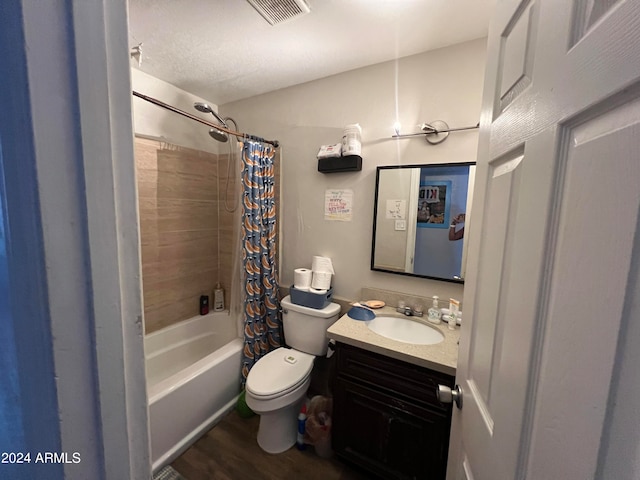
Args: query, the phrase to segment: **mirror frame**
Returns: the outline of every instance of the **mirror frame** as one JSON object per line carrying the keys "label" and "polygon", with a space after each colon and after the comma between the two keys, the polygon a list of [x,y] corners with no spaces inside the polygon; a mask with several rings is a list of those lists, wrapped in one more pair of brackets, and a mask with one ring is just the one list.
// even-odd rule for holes
{"label": "mirror frame", "polygon": [[[468,166],[475,166],[477,162],[450,162],[448,163],[417,164],[378,166],[376,168],[375,189],[373,219],[371,257],[370,267],[372,271],[376,271],[420,278],[423,278],[460,284],[464,284],[464,278],[457,279],[432,276],[386,269],[375,266],[375,250],[379,192],[379,179],[381,171],[385,170],[400,169],[435,167]],[[473,192],[467,191],[468,195]]]}

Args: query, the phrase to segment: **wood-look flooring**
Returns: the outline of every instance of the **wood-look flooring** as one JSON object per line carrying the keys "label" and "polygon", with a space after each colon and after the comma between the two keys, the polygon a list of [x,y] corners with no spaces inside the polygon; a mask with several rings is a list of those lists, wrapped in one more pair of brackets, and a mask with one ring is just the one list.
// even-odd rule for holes
{"label": "wood-look flooring", "polygon": [[261,450],[256,441],[259,422],[258,415],[248,419],[242,418],[233,410],[170,465],[187,480],[246,480],[250,479],[267,480],[360,480],[370,478],[367,474],[358,471],[334,457],[327,459],[317,456],[310,445],[306,450],[300,451],[294,447],[283,453],[275,455],[269,454]]}

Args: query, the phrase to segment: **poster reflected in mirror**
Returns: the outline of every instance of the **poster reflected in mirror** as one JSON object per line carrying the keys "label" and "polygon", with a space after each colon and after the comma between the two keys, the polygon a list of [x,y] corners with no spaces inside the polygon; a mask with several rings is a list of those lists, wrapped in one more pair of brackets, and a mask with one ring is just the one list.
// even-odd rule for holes
{"label": "poster reflected in mirror", "polygon": [[418,228],[447,228],[449,220],[449,212],[451,185],[451,181],[430,181],[427,183],[421,183],[419,188],[418,203],[417,224]]}

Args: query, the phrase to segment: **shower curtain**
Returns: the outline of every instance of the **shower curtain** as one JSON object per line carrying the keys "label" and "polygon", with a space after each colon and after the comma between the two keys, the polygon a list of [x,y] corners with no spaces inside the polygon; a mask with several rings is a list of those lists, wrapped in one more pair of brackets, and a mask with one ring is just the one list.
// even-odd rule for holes
{"label": "shower curtain", "polygon": [[243,386],[252,366],[262,357],[270,351],[283,345],[282,320],[279,308],[276,257],[277,223],[274,184],[274,170],[275,148],[264,143],[256,137],[244,137],[242,155],[243,165],[242,178],[243,190],[241,227],[242,241],[241,252],[245,278],[244,283],[245,292],[244,307],[244,343],[242,373],[242,382]]}

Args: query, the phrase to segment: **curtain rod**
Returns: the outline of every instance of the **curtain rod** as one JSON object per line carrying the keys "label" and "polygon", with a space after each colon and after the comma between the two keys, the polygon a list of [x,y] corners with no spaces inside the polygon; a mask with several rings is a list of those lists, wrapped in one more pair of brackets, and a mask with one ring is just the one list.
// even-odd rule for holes
{"label": "curtain rod", "polygon": [[[210,122],[190,113],[184,111],[163,102],[152,97],[147,96],[136,91],[132,91],[133,95],[156,105],[206,125],[210,127],[215,128],[231,135],[238,137],[242,137],[249,136],[243,133],[231,130],[217,123]],[[264,142],[272,145],[277,148],[280,143],[276,140],[263,140]]]}

